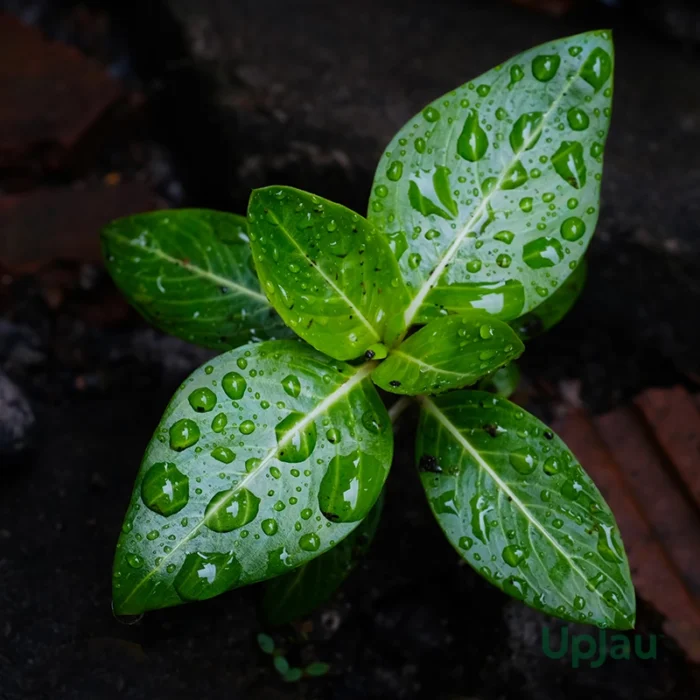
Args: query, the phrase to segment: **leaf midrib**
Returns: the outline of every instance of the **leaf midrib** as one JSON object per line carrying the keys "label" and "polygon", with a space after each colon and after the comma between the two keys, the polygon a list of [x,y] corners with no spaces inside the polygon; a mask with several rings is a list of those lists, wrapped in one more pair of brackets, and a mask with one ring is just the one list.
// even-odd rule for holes
{"label": "leaf midrib", "polygon": [[[580,576],[586,586],[589,582],[588,576],[575,564],[574,560],[559,544],[530,512],[526,505],[521,501],[513,490],[497,474],[481,456],[479,452],[470,444],[458,429],[437,406],[434,402],[427,397],[420,397],[419,401],[424,408],[435,417],[438,422],[444,427],[486,472],[503,492],[509,497],[509,502],[518,508],[527,521],[549,541],[554,549],[568,562],[572,570]],[[596,588],[595,593],[604,605],[609,605]],[[625,611],[618,608],[618,611],[625,615]]]}
{"label": "leaf midrib", "polygon": [[487,209],[492,199],[499,190],[509,171],[514,167],[521,157],[540,136],[550,116],[558,107],[574,83],[581,75],[585,61],[582,61],[579,68],[569,81],[565,82],[564,88],[550,106],[544,115],[537,129],[533,131],[530,139],[524,142],[519,150],[514,152],[514,157],[505,165],[495,185],[483,199],[481,203],[459,232],[429,276],[422,284],[406,310],[404,316],[404,327],[407,331],[426,298],[463,242],[468,233],[479,220]]}
{"label": "leaf midrib", "polygon": [[181,269],[190,271],[193,276],[209,280],[220,286],[223,286],[247,295],[270,307],[270,303],[264,295],[251,289],[196,265],[190,264],[184,264],[182,260],[169,255],[161,249],[157,247],[146,247],[135,244],[132,240],[113,232],[108,232],[104,235],[111,237],[128,246],[140,251],[146,251],[156,257],[173,264]]}
{"label": "leaf midrib", "polygon": [[[314,262],[313,267],[326,282],[357,316],[372,334],[374,340],[381,341],[380,335],[371,323],[353,302],[334,282],[324,271],[318,262]],[[309,257],[293,236],[287,230],[285,225],[271,209],[267,215],[272,217],[277,223],[279,229],[305,259],[309,260]]]}
{"label": "leaf midrib", "polygon": [[[282,447],[286,446],[294,437],[352,391],[358,385],[371,374],[378,362],[368,362],[358,367],[355,373],[335,391],[330,394],[291,429],[271,448],[255,469],[250,472],[230,490],[236,492],[242,489],[257,475],[262,472]],[[161,563],[156,566],[143,578],[137,584],[123,601],[121,605],[125,606],[142,587],[155,575],[162,570],[168,561],[186,544],[195,537],[204,525],[207,519],[217,515],[219,511],[225,506],[225,498],[220,503],[212,509],[206,517],[202,517],[197,523],[168,554],[163,557]]]}

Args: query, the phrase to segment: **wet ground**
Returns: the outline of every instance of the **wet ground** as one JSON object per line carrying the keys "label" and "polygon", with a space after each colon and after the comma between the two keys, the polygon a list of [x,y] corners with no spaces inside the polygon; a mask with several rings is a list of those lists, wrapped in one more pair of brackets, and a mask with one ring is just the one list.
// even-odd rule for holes
{"label": "wet ground", "polygon": [[[0,459],[0,698],[42,700],[113,698],[469,698],[522,700],[698,698],[700,676],[670,638],[658,637],[656,660],[608,660],[601,668],[572,670],[570,661],[547,658],[542,651],[543,627],[557,636],[565,626],[505,598],[459,561],[429,513],[412,466],[410,414],[397,439],[398,452],[389,483],[384,516],[373,547],[337,598],[300,626],[270,631],[293,663],[329,662],[326,677],[285,685],[254,638],[265,629],[257,614],[258,590],[254,586],[202,603],[150,613],[133,625],[113,618],[110,606],[110,568],[116,538],[141,454],[173,389],[209,354],[150,330],[121,307],[107,278],[97,265],[78,260],[24,275],[3,273],[0,280],[0,368],[30,404],[37,422],[25,425],[22,445]],[[636,88],[617,81],[636,109],[649,111],[617,123],[599,241],[592,248],[589,285],[574,312],[553,333],[530,344],[522,366],[532,387],[532,408],[547,417],[564,380],[595,411],[606,410],[651,385],[694,384],[699,345],[694,330],[686,328],[698,267],[698,224],[689,198],[698,180],[700,117],[696,95],[683,92],[662,108],[647,89],[643,69]],[[206,67],[181,32],[181,3],[149,3],[142,8],[104,12],[97,3],[86,3],[88,20],[76,21],[72,5],[13,3],[47,29],[94,55],[147,99],[127,133],[120,132],[83,164],[47,176],[37,167],[2,187],[28,193],[40,186],[99,181],[115,170],[147,187],[172,206],[187,203],[234,208],[258,177],[268,176],[350,202],[361,202],[372,178],[366,164],[376,146],[369,136],[354,160],[347,124],[333,126],[337,103],[320,124],[301,123],[289,100],[287,125],[270,128],[241,155],[231,148],[231,112],[222,111],[217,54]],[[619,25],[621,61],[631,81],[647,53],[655,58],[654,77],[689,87],[700,66],[694,45],[658,34],[632,16],[581,14],[559,21],[492,3],[440,3],[435,17],[448,22],[452,8],[471,39],[462,49],[479,69],[487,67],[501,40],[511,49],[608,20]],[[277,105],[250,106],[248,86],[233,105],[241,129],[266,128]],[[399,121],[437,87],[426,80],[406,101],[383,110]],[[641,601],[637,630],[647,640],[661,633],[661,618]],[[273,160],[271,152],[289,153],[299,135],[320,149],[295,159]],[[334,128],[351,165],[322,157]],[[382,2],[376,11],[383,18],[400,11],[405,30],[416,7]],[[362,73],[356,104],[371,103],[375,85]],[[302,84],[281,65],[278,78],[293,97]],[[469,17],[505,26],[501,34],[476,31]],[[249,14],[248,34],[262,29],[254,4],[243,3]],[[655,144],[637,164],[630,157],[651,135]],[[246,63],[248,84],[263,60],[253,55]],[[651,127],[665,122],[666,108],[673,117],[671,133]],[[269,22],[272,40],[288,9]],[[651,174],[665,173],[668,181],[657,189]],[[654,214],[641,221],[637,210],[641,202]],[[264,76],[254,93],[263,99],[268,91]],[[674,177],[684,188],[669,198]],[[642,187],[632,186],[630,176],[638,170]],[[680,256],[665,242],[680,239]],[[353,13],[341,2],[332,12]]]}

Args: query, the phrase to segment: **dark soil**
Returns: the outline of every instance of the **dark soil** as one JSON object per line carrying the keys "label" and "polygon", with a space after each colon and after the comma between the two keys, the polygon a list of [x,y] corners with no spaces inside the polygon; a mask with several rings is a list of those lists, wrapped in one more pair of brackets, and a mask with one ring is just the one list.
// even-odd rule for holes
{"label": "dark soil", "polygon": [[[257,616],[258,587],[243,588],[207,602],[149,613],[139,621],[115,619],[110,608],[111,563],[117,535],[142,453],[172,391],[210,354],[147,329],[133,314],[118,323],[94,320],[94,309],[108,309],[114,293],[102,270],[76,266],[69,271],[87,281],[69,292],[59,307],[48,303],[39,279],[0,279],[0,366],[28,398],[38,421],[25,449],[0,459],[0,699],[63,700],[194,698],[397,698],[514,700],[698,698],[700,676],[669,638],[658,636],[656,660],[609,660],[600,668],[571,668],[570,659],[552,660],[542,653],[542,628],[558,633],[565,625],[530,610],[495,590],[456,557],[429,512],[413,468],[411,415],[397,437],[397,457],[390,477],[383,520],[371,550],[337,597],[302,625],[269,631],[294,663],[329,662],[328,676],[286,685],[256,644],[255,635],[266,629]],[[654,191],[649,181],[641,193],[626,186],[628,152],[624,146],[610,174],[624,191],[619,201],[609,188],[602,228],[604,239],[592,249],[589,284],[575,311],[549,335],[531,343],[522,365],[531,383],[555,392],[561,380],[580,381],[582,399],[594,410],[605,410],[650,385],[693,382],[688,373],[700,355],[696,329],[685,329],[696,282],[698,220],[689,220],[690,204],[674,203],[663,226],[661,207],[652,228],[653,246],[639,234],[640,223],[625,216]],[[102,152],[89,173],[114,169],[144,174],[168,202],[230,207],[245,200],[250,181],[242,170],[219,180],[237,156],[230,153],[229,126],[211,120],[212,78],[193,61],[180,26],[165,1],[110,8],[113,27],[109,45],[95,47],[67,29],[63,36],[98,55],[149,96],[145,124],[148,165],[137,164],[122,141]],[[525,49],[532,36],[564,34],[600,24],[617,23],[620,42],[641,62],[650,50],[688,90],[698,83],[698,64],[691,48],[638,23],[636,17],[595,12],[558,23],[493,3],[462,3],[458,12],[492,18],[493,32],[478,31],[485,55],[497,54],[499,18],[512,22],[507,40]],[[344,201],[362,202],[372,174],[360,166],[349,180],[340,171],[308,164],[281,170],[283,182],[311,189],[318,181]],[[59,35],[74,3],[10,3],[15,11],[38,8],[32,17]],[[676,220],[690,252],[681,259],[659,254]],[[662,634],[661,619],[640,600],[637,632],[645,637]],[[677,155],[696,178],[700,150],[664,155],[670,172]],[[696,116],[687,142],[698,145],[697,96],[692,93],[685,112]],[[628,136],[639,143],[648,135],[641,115]],[[624,278],[609,276],[616,255]],[[263,157],[287,144],[267,142]],[[546,415],[551,408],[542,398],[533,408]],[[263,136],[284,139],[284,129],[276,128]],[[472,42],[463,49],[472,57],[482,50]],[[617,139],[624,144],[624,126],[617,126]],[[575,633],[594,631],[569,625]]]}

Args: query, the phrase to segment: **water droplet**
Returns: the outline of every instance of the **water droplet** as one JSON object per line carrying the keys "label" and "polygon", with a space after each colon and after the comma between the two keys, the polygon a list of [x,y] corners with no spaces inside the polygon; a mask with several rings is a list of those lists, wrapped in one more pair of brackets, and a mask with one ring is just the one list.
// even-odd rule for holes
{"label": "water droplet", "polygon": [[313,552],[317,551],[320,547],[321,543],[320,537],[315,533],[307,533],[300,538],[299,543],[300,548],[305,551]]}
{"label": "water droplet", "polygon": [[479,123],[478,113],[473,109],[466,119],[461,133],[457,142],[457,154],[469,162],[475,162],[483,158],[488,148],[488,138],[484,130]]}
{"label": "water droplet", "polygon": [[590,121],[588,114],[583,110],[574,106],[567,112],[567,120],[571,129],[578,131],[582,131],[588,128]]}
{"label": "water droplet", "polygon": [[[522,164],[518,160],[507,172],[501,184],[501,188],[505,190],[511,190],[522,186],[528,179],[528,175],[526,170]],[[536,177],[534,169],[531,174]]]}
{"label": "water droplet", "polygon": [[298,397],[301,391],[301,387],[299,379],[294,375],[287,375],[282,381],[282,386],[284,391],[290,396],[294,398]]}
{"label": "water droplet", "polygon": [[318,498],[320,510],[327,519],[333,522],[355,522],[364,518],[374,504],[381,491],[386,473],[384,466],[373,457],[356,449],[347,455],[336,455],[330,462],[319,487]]}
{"label": "water droplet", "polygon": [[586,227],[584,222],[578,217],[570,217],[563,222],[560,230],[562,238],[567,241],[573,242],[579,240],[586,233]]}
{"label": "water droplet", "polygon": [[476,273],[480,271],[482,267],[482,263],[479,259],[474,259],[467,262],[466,267],[467,271],[471,273]]}
{"label": "water droplet", "polygon": [[541,135],[539,128],[542,122],[543,117],[543,113],[539,112],[523,113],[514,124],[510,134],[509,141],[514,152],[519,152],[523,150],[531,150],[537,143]]}
{"label": "water droplet", "polygon": [[511,67],[510,72],[510,82],[507,87],[511,89],[519,82],[523,80],[525,74],[521,66],[516,64]]}
{"label": "water droplet", "polygon": [[424,109],[422,113],[425,119],[429,122],[434,123],[440,119],[440,114],[438,110],[431,106],[429,106]]}
{"label": "water droplet", "polygon": [[599,142],[594,142],[591,146],[590,153],[592,157],[597,159],[601,157],[604,149],[602,144],[598,143]]}
{"label": "water droplet", "polygon": [[361,419],[362,424],[366,430],[374,434],[380,434],[382,431],[384,426],[374,411],[370,409],[364,412]]}
{"label": "water droplet", "polygon": [[330,428],[326,434],[327,440],[333,444],[338,443],[341,439],[341,433],[338,429],[334,428]]}
{"label": "water droplet", "polygon": [[174,585],[177,592],[182,599],[195,601],[208,599],[218,595],[233,587],[237,583],[243,568],[232,553],[208,553],[194,552],[187,555],[175,579]]}
{"label": "water droplet", "polygon": [[278,531],[278,524],[276,520],[272,519],[267,519],[262,521],[261,526],[264,533],[269,536],[274,536]]}
{"label": "water droplet", "polygon": [[170,448],[178,452],[187,449],[197,443],[200,437],[200,431],[198,425],[193,421],[189,419],[180,419],[173,424],[169,430],[170,442]]}
{"label": "water droplet", "polygon": [[524,600],[527,594],[529,587],[526,581],[518,577],[510,577],[504,581],[503,586],[504,592],[513,597],[519,600]]}
{"label": "water droplet", "polygon": [[158,530],[153,530],[149,532],[148,532],[146,536],[147,540],[152,541],[158,538],[160,534]]}
{"label": "water droplet", "polygon": [[169,516],[184,508],[189,499],[189,478],[178,470],[175,464],[162,462],[153,464],[146,473],[141,484],[141,496],[146,506],[151,510],[164,516]]}
{"label": "water droplet", "polygon": [[520,200],[519,205],[522,211],[526,213],[530,213],[533,208],[533,198],[529,197],[526,197]]}
{"label": "water droplet", "polygon": [[212,421],[211,425],[212,429],[215,433],[219,433],[223,432],[228,422],[227,416],[223,413],[219,413]]}
{"label": "water droplet", "polygon": [[403,172],[403,163],[400,161],[393,161],[387,169],[386,174],[387,178],[392,181],[397,181],[401,179]]}
{"label": "water droplet", "polygon": [[235,453],[227,447],[220,446],[213,449],[211,453],[211,456],[218,461],[227,464],[229,464],[234,461],[235,457]]}
{"label": "water droplet", "polygon": [[490,92],[491,88],[489,85],[484,84],[477,86],[477,93],[480,97],[484,98],[488,96]]}
{"label": "water droplet", "polygon": [[514,238],[514,234],[510,231],[505,230],[499,232],[494,235],[494,239],[502,242],[508,244],[512,242]]}
{"label": "water droplet", "polygon": [[494,336],[494,329],[492,325],[488,324],[481,324],[479,331],[480,337],[483,339],[488,339]]}
{"label": "water droplet", "polygon": [[586,601],[580,596],[575,596],[573,604],[573,606],[576,610],[581,611],[586,607]]}
{"label": "water droplet", "polygon": [[244,435],[248,435],[252,434],[255,430],[256,426],[254,422],[250,420],[246,420],[241,423],[239,427],[239,431]]}
{"label": "water droplet", "polygon": [[558,149],[551,159],[555,171],[568,183],[574,188],[579,189],[585,186],[587,173],[583,154],[583,149],[581,143],[574,141],[564,141]]}
{"label": "water droplet", "polygon": [[570,198],[567,202],[567,207],[571,210],[576,209],[579,203],[577,199],[574,198]]}
{"label": "water droplet", "polygon": [[561,63],[561,58],[557,55],[540,55],[535,58],[532,63],[532,69],[533,75],[539,82],[548,82],[555,76]]}
{"label": "water droplet", "polygon": [[505,120],[508,116],[507,112],[504,108],[500,107],[496,110],[495,114],[496,118],[500,121],[501,121]]}
{"label": "water droplet", "polygon": [[237,366],[242,370],[246,369],[248,364],[247,360],[243,357],[239,357],[236,361]]}
{"label": "water droplet", "polygon": [[296,426],[306,418],[301,412],[292,412],[278,424],[275,429],[278,445],[278,458],[282,461],[288,463],[299,463],[307,460],[315,448],[317,440],[317,433],[316,426],[313,421],[306,425],[300,430]]}
{"label": "water droplet", "polygon": [[560,462],[558,458],[554,456],[549,456],[545,461],[543,467],[545,473],[551,476],[552,475],[559,473],[561,466]]}
{"label": "water droplet", "polygon": [[199,388],[190,393],[188,400],[192,408],[197,412],[210,412],[216,405],[217,400],[216,395],[210,388]]}
{"label": "water droplet", "polygon": [[520,474],[527,475],[533,472],[537,466],[537,454],[531,447],[527,446],[512,452],[509,456],[509,460],[514,469],[520,473]]}
{"label": "water droplet", "polygon": [[260,499],[247,489],[243,488],[234,488],[216,493],[210,501],[205,510],[204,523],[208,528],[216,532],[228,532],[241,527],[253,521],[258,514]]}
{"label": "water droplet", "polygon": [[606,581],[607,577],[602,572],[598,572],[595,576],[591,578],[587,584],[587,588],[592,591],[596,589]]}
{"label": "water droplet", "polygon": [[230,372],[223,377],[222,384],[222,388],[228,397],[233,400],[240,400],[244,395],[247,385],[246,381],[238,372]]}
{"label": "water droplet", "polygon": [[473,546],[474,542],[472,538],[466,536],[459,538],[458,545],[463,550],[467,551]]}
{"label": "water droplet", "polygon": [[527,558],[528,552],[526,548],[521,547],[518,545],[508,545],[503,549],[502,554],[503,559],[510,567],[518,567],[522,561]]}
{"label": "water droplet", "polygon": [[523,261],[531,268],[536,269],[552,267],[564,259],[564,253],[561,245],[558,240],[550,237],[543,237],[530,242],[525,245],[523,249]]}
{"label": "water droplet", "polygon": [[573,57],[580,55],[582,51],[582,47],[578,46],[574,46],[569,48],[569,54]]}
{"label": "water droplet", "polygon": [[601,557],[607,561],[613,563],[619,563],[621,559],[617,552],[617,549],[613,534],[613,526],[600,523],[598,525],[598,535],[597,550]]}
{"label": "water droplet", "polygon": [[500,254],[496,260],[497,265],[502,268],[507,268],[511,265],[512,259],[510,255],[504,254]]}
{"label": "water droplet", "polygon": [[597,47],[588,56],[581,70],[581,77],[593,87],[596,93],[603,87],[610,77],[612,72],[612,60],[609,54],[601,48]]}
{"label": "water droplet", "polygon": [[142,557],[136,554],[128,553],[125,558],[128,564],[133,568],[137,569],[143,567],[144,561]]}

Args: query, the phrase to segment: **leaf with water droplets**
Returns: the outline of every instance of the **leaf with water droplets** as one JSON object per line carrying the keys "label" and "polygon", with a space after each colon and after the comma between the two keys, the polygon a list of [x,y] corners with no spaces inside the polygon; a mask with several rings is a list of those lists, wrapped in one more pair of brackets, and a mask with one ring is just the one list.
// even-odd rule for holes
{"label": "leaf with water droplets", "polygon": [[270,187],[253,191],[248,212],[251,243],[256,267],[264,289],[271,302],[290,328],[317,349],[335,358],[344,360],[357,358],[383,339],[387,322],[401,312],[407,303],[407,296],[395,258],[385,237],[376,233],[366,219],[338,204],[290,187]]}
{"label": "leaf with water droplets", "polygon": [[145,453],[117,547],[113,576],[114,609],[118,614],[131,614],[208,598],[230,589],[283,574],[326,552],[349,535],[368,514],[380,494],[391,463],[393,439],[389,416],[369,376],[376,362],[355,367],[330,358],[295,340],[250,344],[224,354],[193,373],[174,395]]}
{"label": "leaf with water droplets", "polygon": [[459,391],[434,398],[423,398],[417,441],[418,468],[432,511],[451,544],[472,567],[493,584],[532,607],[564,619],[622,629],[632,628],[635,616],[635,598],[627,559],[613,514],[595,486],[562,441],[539,420],[503,398],[479,391]]}
{"label": "leaf with water droplets", "polygon": [[483,379],[478,383],[477,388],[482,391],[486,391],[497,394],[505,398],[509,398],[517,390],[521,376],[519,368],[515,362],[512,362],[507,365],[497,370]]}
{"label": "leaf with water droplets", "polygon": [[252,263],[245,217],[210,210],[184,209],[152,212],[119,219],[108,225],[102,232],[102,249],[107,268],[119,288],[130,302],[151,324],[168,333],[209,348],[225,350],[255,340],[287,337],[291,334],[261,291]]}
{"label": "leaf with water droplets", "polygon": [[412,326],[448,312],[462,314],[477,308],[506,321],[521,317],[555,294],[582,258],[597,224],[603,151],[609,125],[612,95],[613,47],[610,32],[598,31],[562,39],[531,49],[440,98],[412,118],[394,137],[377,169],[368,214],[369,221],[391,241],[411,300],[394,329],[400,338]]}
{"label": "leaf with water droplets", "polygon": [[569,312],[581,294],[585,285],[587,270],[587,264],[584,257],[575,269],[562,285],[550,296],[544,300],[541,304],[528,313],[509,323],[521,339],[525,342],[545,332],[560,322]]}
{"label": "leaf with water droplets", "polygon": [[341,542],[327,552],[289,573],[271,580],[266,584],[262,606],[265,617],[270,624],[277,625],[288,623],[305,616],[327,601],[340,586],[360,559],[364,556],[374,537],[381,514],[383,498],[380,497],[364,520]]}
{"label": "leaf with water droplets", "polygon": [[524,350],[523,344],[508,324],[489,317],[481,312],[472,312],[464,316],[448,316],[434,320],[406,340],[397,348],[391,351],[388,358],[379,365],[372,375],[373,381],[381,388],[392,393],[412,395],[425,394],[435,394],[473,384],[481,378],[519,356]]}

